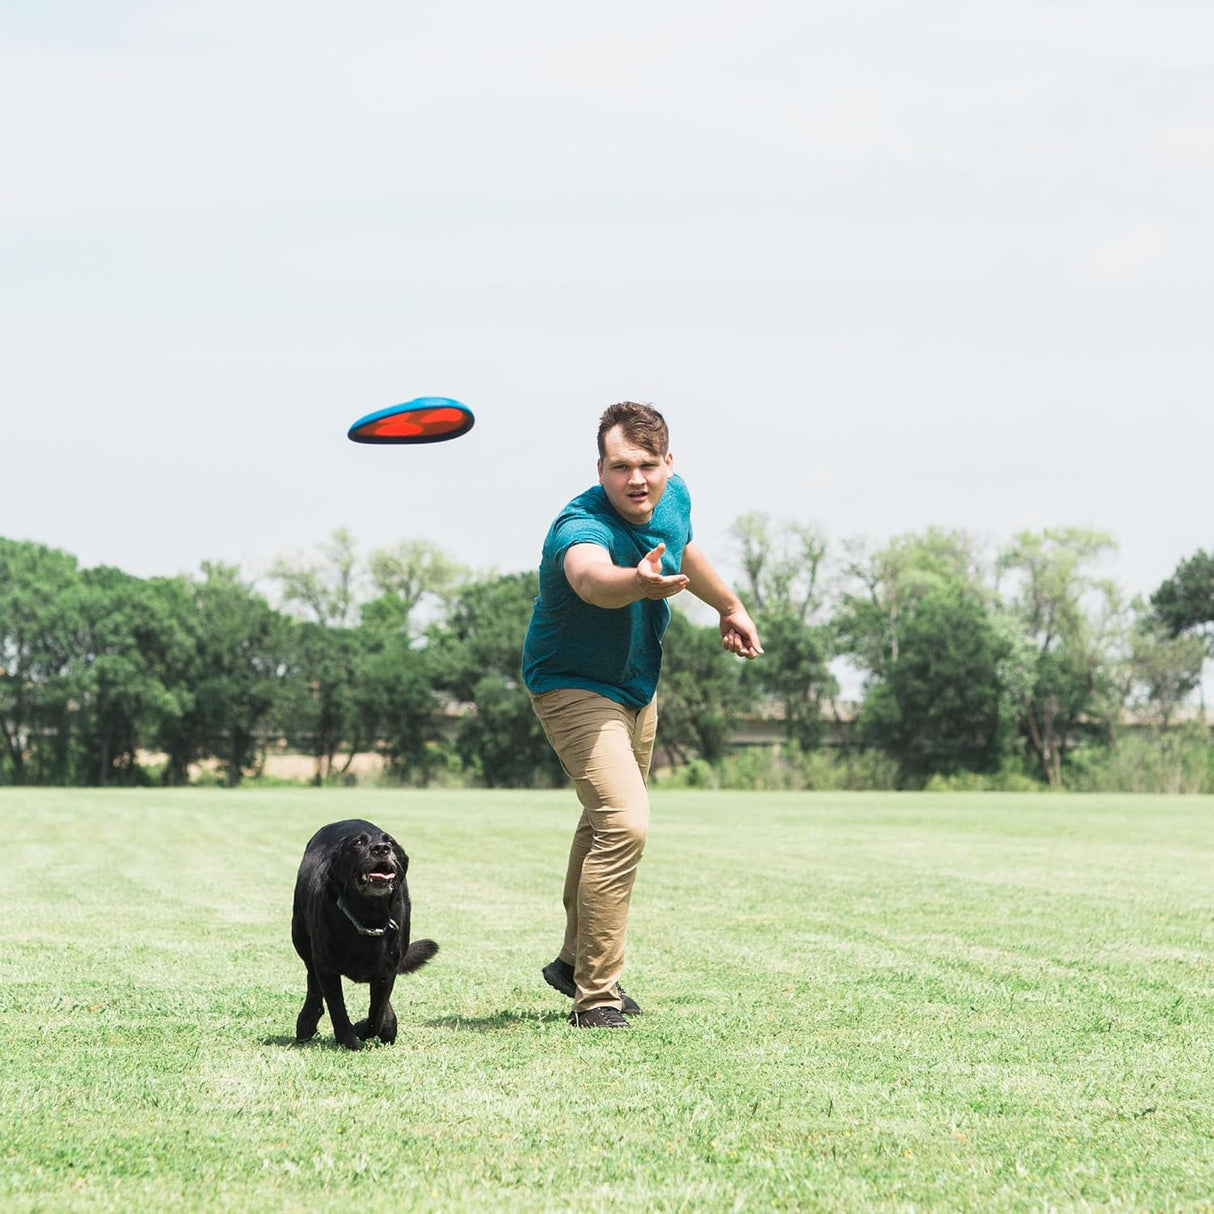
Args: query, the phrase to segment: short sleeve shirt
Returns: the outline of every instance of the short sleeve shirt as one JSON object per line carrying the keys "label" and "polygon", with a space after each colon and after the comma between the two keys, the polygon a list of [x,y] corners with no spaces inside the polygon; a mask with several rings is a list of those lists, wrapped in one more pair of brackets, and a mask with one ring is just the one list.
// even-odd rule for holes
{"label": "short sleeve shirt", "polygon": [[575,593],[564,574],[564,558],[571,545],[588,542],[606,548],[617,567],[633,567],[660,542],[667,545],[661,561],[665,575],[679,572],[685,545],[691,540],[690,497],[684,480],[672,474],[648,524],[630,524],[616,512],[598,484],[569,502],[550,527],[542,547],[538,592],[523,649],[523,678],[533,695],[565,687],[590,690],[629,707],[642,708],[653,699],[661,669],[662,640],[671,615],[667,600],[641,600],[620,608],[602,608],[586,603]]}

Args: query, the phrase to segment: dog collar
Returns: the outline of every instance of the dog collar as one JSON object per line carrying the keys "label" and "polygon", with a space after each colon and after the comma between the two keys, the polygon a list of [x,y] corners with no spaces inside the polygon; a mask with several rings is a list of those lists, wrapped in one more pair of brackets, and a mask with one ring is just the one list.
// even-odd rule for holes
{"label": "dog collar", "polygon": [[361,935],[376,937],[382,937],[389,931],[399,931],[399,925],[390,917],[385,927],[377,928],[369,928],[362,924],[354,915],[346,905],[341,897],[337,898],[337,906],[354,926]]}

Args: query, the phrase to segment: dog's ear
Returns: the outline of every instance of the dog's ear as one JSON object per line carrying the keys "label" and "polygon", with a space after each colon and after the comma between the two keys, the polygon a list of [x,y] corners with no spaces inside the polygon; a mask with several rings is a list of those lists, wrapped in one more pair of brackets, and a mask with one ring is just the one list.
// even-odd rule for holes
{"label": "dog's ear", "polygon": [[392,850],[402,876],[407,873],[409,862],[409,858],[400,844],[392,837],[386,836],[387,841],[391,844]]}

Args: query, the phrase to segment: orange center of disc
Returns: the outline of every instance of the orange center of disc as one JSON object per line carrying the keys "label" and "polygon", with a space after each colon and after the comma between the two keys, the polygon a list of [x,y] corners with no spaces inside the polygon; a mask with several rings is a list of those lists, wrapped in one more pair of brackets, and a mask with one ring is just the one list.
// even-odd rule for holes
{"label": "orange center of disc", "polygon": [[358,432],[366,436],[401,438],[426,437],[443,435],[459,428],[466,422],[466,414],[458,409],[446,406],[413,410],[385,417],[362,426]]}

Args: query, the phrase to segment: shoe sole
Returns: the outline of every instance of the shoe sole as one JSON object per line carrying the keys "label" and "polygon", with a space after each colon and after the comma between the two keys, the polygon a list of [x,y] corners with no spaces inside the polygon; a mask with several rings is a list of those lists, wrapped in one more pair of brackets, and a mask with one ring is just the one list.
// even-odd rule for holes
{"label": "shoe sole", "polygon": [[550,973],[553,967],[549,965],[544,967],[542,971],[545,981],[556,990],[570,998],[576,997],[576,988],[571,982],[567,982],[559,973]]}

